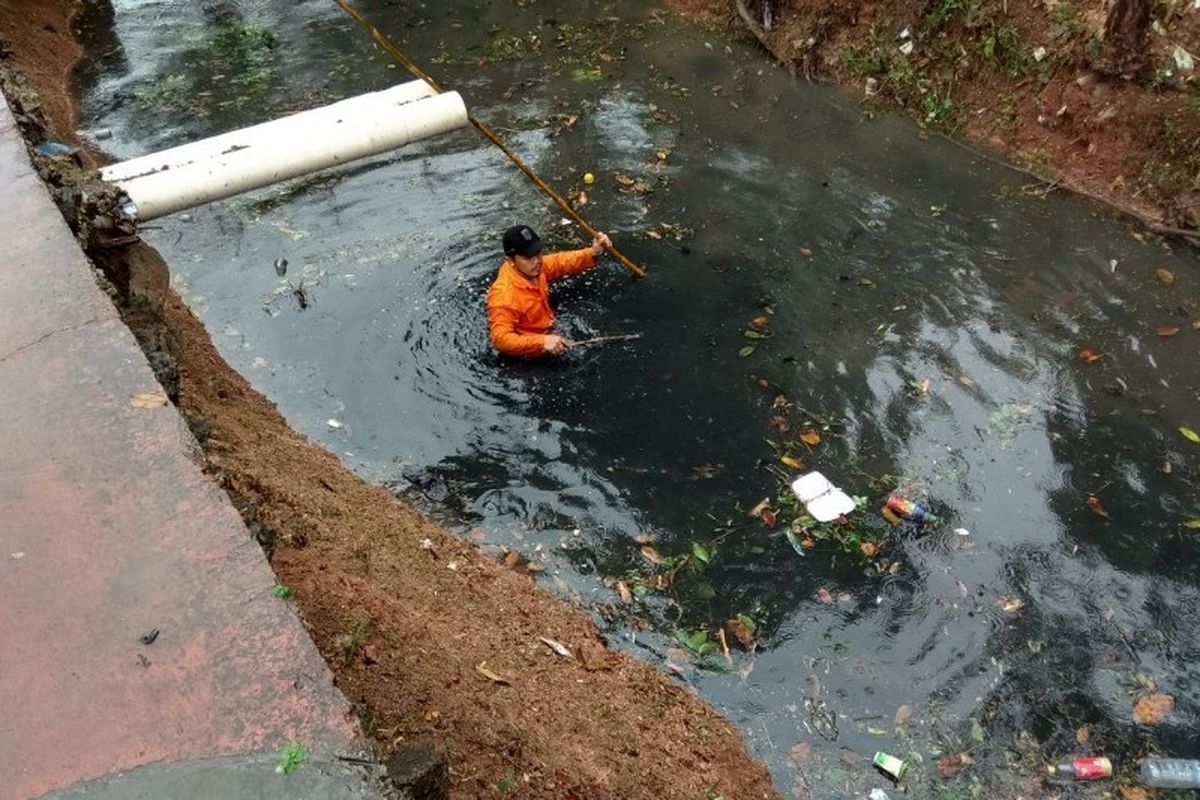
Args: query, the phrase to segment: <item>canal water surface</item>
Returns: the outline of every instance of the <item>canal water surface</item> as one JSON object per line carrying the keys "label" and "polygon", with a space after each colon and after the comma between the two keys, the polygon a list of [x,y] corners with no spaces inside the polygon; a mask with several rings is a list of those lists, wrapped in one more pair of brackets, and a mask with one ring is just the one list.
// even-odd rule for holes
{"label": "canal water surface", "polygon": [[[506,363],[488,347],[483,297],[500,261],[499,235],[508,224],[531,223],[557,248],[585,241],[500,153],[469,130],[300,181],[158,221],[144,232],[171,264],[173,283],[201,317],[227,360],[277,404],[294,427],[488,549],[515,548],[545,567],[537,580],[593,610],[612,640],[693,686],[738,725],[785,795],[856,798],[888,783],[867,764],[878,749],[908,759],[913,797],[1016,797],[1054,757],[1103,752],[1125,766],[1146,752],[1200,757],[1200,615],[1197,471],[1200,449],[1180,428],[1200,428],[1200,257],[1137,237],[1087,203],[1027,186],[1031,180],[886,114],[868,121],[856,96],[795,81],[747,43],[696,27],[644,2],[370,2],[360,10],[452,87],[556,187],[587,193],[582,211],[650,274],[639,282],[613,262],[559,286],[554,299],[570,336],[639,332],[641,340],[580,349],[553,363]],[[79,79],[86,129],[114,161],[408,79],[330,2],[115,0],[115,14],[91,13],[83,19],[93,59]],[[866,500],[860,523],[887,538],[873,562],[821,539],[811,547],[748,513],[798,471],[797,461]],[[930,503],[937,522],[889,528],[876,512],[898,486]],[[1132,702],[1153,692],[1175,697],[1174,711],[1157,726],[1134,724]],[[736,640],[734,629],[755,638],[753,653]]]}

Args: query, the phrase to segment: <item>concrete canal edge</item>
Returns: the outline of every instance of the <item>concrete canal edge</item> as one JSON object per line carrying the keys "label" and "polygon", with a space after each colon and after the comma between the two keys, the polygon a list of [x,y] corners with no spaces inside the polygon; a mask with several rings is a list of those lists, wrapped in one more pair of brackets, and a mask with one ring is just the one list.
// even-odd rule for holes
{"label": "concrete canal edge", "polygon": [[[0,575],[6,611],[0,617],[0,775],[0,798],[27,798],[154,762],[160,775],[171,774],[171,764],[219,756],[258,756],[298,741],[319,760],[367,752],[348,704],[291,606],[271,594],[275,576],[236,511],[196,461],[196,445],[175,407],[168,403],[136,340],[103,290],[28,159],[24,141],[6,101],[0,109],[0,177],[7,201],[0,222],[0,239],[6,243],[5,269],[0,270],[0,440],[5,443],[0,469]],[[261,770],[239,770],[251,784],[274,778],[275,755]],[[290,790],[319,772],[298,769]],[[368,797],[367,791],[326,796]]]}

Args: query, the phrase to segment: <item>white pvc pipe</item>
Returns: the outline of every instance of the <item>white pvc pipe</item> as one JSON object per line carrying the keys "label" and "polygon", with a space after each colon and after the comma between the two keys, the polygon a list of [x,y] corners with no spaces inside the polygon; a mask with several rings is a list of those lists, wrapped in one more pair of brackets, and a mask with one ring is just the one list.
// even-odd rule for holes
{"label": "white pvc pipe", "polygon": [[268,126],[290,122],[294,116],[256,127],[267,133],[221,146],[207,158],[192,158],[182,165],[114,181],[130,198],[135,219],[144,221],[394,149],[417,140],[439,135],[468,125],[468,116],[463,100],[457,92],[447,92],[403,105],[363,103],[338,116],[315,114],[299,129],[293,124],[280,128],[286,135],[274,135]]}
{"label": "white pvc pipe", "polygon": [[293,135],[302,135],[311,125],[330,117],[341,119],[358,114],[362,110],[404,105],[433,96],[436,92],[424,81],[417,80],[398,85],[384,90],[363,94],[324,106],[175,147],[101,168],[101,177],[110,182],[118,182],[158,171],[177,168],[198,161],[207,159],[227,151],[269,141],[275,142]]}

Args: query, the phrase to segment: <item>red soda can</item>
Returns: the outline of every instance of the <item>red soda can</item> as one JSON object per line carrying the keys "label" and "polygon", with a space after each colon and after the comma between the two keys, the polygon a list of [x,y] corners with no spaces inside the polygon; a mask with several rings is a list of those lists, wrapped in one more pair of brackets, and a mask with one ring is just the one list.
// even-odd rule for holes
{"label": "red soda can", "polygon": [[1107,757],[1078,757],[1067,761],[1061,762],[1049,768],[1049,772],[1056,777],[1071,779],[1079,781],[1089,781],[1109,778],[1112,774],[1112,763]]}

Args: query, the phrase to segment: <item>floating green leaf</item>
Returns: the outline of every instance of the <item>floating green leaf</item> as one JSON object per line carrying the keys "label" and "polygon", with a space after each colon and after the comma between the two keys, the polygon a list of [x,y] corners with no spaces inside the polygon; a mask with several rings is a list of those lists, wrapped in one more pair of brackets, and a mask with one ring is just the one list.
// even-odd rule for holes
{"label": "floating green leaf", "polygon": [[1183,527],[1189,529],[1200,529],[1200,518],[1195,519],[1183,523]]}
{"label": "floating green leaf", "polygon": [[692,652],[696,655],[702,657],[711,654],[717,650],[717,645],[709,639],[707,632],[703,630],[698,630],[688,633],[680,632],[679,637],[680,641]]}
{"label": "floating green leaf", "polygon": [[696,559],[705,564],[708,564],[711,559],[711,552],[700,543],[694,542],[692,545],[692,554]]}
{"label": "floating green leaf", "polygon": [[739,357],[743,358],[747,358],[755,352],[756,348],[754,345],[748,345],[741,348],[738,352]]}
{"label": "floating green leaf", "polygon": [[1179,430],[1182,435],[1190,441],[1200,444],[1200,435],[1194,430],[1188,427],[1181,427]]}
{"label": "floating green leaf", "polygon": [[288,599],[292,597],[293,591],[290,587],[284,584],[276,584],[272,591],[273,596],[280,599]]}

